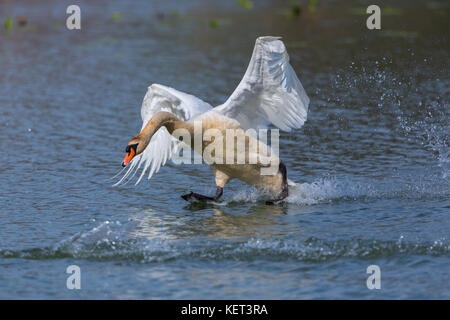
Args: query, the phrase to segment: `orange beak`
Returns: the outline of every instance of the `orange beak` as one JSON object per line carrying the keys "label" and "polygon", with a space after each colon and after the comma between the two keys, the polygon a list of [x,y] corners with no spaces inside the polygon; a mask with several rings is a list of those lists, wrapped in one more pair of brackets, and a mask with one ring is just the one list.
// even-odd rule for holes
{"label": "orange beak", "polygon": [[126,155],[122,163],[123,168],[124,167],[132,160],[135,155],[135,152],[133,148],[130,148],[130,150]]}

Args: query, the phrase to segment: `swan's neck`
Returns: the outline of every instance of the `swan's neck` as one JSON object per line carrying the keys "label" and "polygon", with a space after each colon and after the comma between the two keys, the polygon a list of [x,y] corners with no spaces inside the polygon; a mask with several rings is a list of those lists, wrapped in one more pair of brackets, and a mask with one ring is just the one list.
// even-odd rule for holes
{"label": "swan's neck", "polygon": [[168,112],[160,111],[155,114],[149,121],[136,138],[140,139],[145,141],[145,147],[146,147],[155,133],[164,125],[170,134],[171,134],[177,129],[183,128],[188,130],[192,129],[190,125],[182,121],[173,114]]}

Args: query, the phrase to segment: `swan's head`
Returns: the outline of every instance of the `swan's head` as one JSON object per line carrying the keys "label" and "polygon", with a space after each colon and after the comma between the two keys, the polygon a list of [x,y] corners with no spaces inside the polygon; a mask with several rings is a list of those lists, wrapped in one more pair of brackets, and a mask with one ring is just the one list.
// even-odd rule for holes
{"label": "swan's head", "polygon": [[126,155],[122,163],[122,167],[124,167],[133,159],[136,154],[138,144],[131,144],[129,143],[126,148]]}
{"label": "swan's head", "polygon": [[123,167],[127,166],[130,161],[137,155],[141,153],[143,150],[143,148],[140,148],[145,144],[141,141],[140,141],[139,137],[137,137],[130,140],[130,141],[126,147],[126,154],[122,164]]}

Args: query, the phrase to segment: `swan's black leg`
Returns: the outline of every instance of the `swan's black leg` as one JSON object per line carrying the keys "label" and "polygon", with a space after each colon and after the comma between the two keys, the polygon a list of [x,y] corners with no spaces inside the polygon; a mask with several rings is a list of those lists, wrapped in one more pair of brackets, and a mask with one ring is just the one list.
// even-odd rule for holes
{"label": "swan's black leg", "polygon": [[194,198],[201,201],[208,201],[206,200],[215,201],[217,200],[222,196],[223,192],[223,188],[221,187],[217,187],[217,190],[215,195],[211,197],[192,192],[189,193],[181,196],[184,200],[188,201]]}
{"label": "swan's black leg", "polygon": [[277,202],[281,201],[287,197],[288,197],[289,193],[288,191],[287,174],[287,170],[284,164],[280,161],[279,167],[279,171],[282,175],[283,179],[283,185],[282,190],[280,194],[276,199],[267,201],[266,202],[267,205],[272,205],[276,203]]}

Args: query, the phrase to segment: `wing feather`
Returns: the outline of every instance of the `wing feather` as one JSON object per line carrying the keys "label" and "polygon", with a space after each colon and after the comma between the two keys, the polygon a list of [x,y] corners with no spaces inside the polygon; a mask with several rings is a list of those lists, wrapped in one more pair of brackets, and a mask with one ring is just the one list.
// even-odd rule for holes
{"label": "wing feather", "polygon": [[224,104],[215,108],[219,112],[238,121],[246,129],[251,128],[255,129],[265,127],[270,123],[283,130],[288,131],[302,126],[307,118],[309,99],[301,83],[289,62],[289,56],[283,43],[279,37],[260,37],[256,41],[252,56],[249,65],[243,78],[236,89]]}
{"label": "wing feather", "polygon": [[[154,84],[149,87],[142,104],[141,111],[141,115],[143,123],[142,128],[144,127],[156,112],[163,111],[174,113],[180,120],[186,121],[200,114],[212,109],[211,105],[192,95],[187,94],[166,86],[158,84]],[[149,144],[143,152],[132,160],[127,171],[124,175],[116,184],[117,185],[126,180],[134,170],[134,172],[128,180],[132,179],[142,166],[142,171],[136,182],[137,185],[145,175],[146,171],[150,168],[148,179],[152,178],[152,175],[160,170],[178,149],[178,145],[180,142],[170,135],[165,127],[161,127],[153,136]]]}

